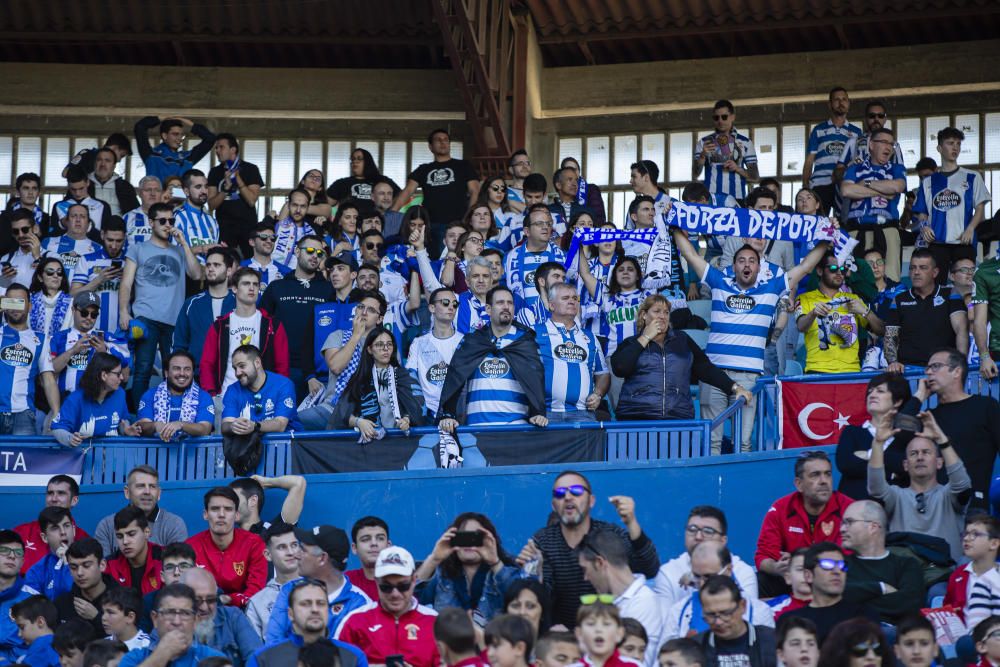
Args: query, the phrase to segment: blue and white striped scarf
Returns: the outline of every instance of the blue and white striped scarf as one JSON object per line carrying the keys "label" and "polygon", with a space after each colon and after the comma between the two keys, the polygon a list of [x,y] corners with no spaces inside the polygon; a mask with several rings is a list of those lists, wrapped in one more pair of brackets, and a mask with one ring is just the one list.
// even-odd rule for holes
{"label": "blue and white striped scarf", "polygon": [[[34,206],[33,214],[35,223],[41,228],[44,214],[41,208],[37,205]],[[17,210],[22,208],[22,204],[19,200],[12,205],[12,210]]]}

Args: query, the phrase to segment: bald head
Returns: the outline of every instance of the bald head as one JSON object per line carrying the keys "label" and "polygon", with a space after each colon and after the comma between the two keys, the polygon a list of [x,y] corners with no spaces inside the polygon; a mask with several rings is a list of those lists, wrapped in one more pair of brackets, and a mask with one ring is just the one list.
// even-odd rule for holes
{"label": "bald head", "polygon": [[860,516],[863,520],[878,524],[884,529],[887,524],[887,516],[883,507],[878,503],[872,500],[861,500],[854,503],[849,507],[860,506]]}
{"label": "bald head", "polygon": [[718,574],[722,569],[731,564],[731,555],[727,547],[716,541],[700,542],[691,552],[691,562],[692,572],[700,574]]}
{"label": "bald head", "polygon": [[181,582],[191,587],[199,598],[208,595],[213,595],[217,589],[217,584],[214,575],[206,569],[199,567],[193,567],[185,571],[181,578]]}

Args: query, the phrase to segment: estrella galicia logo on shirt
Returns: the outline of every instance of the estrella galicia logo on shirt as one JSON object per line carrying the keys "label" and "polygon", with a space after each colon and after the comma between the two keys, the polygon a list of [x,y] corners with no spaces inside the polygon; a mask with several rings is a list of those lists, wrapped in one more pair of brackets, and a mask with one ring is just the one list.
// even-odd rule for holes
{"label": "estrella galicia logo on shirt", "polygon": [[406,635],[408,640],[418,640],[419,625],[411,623],[405,626]]}
{"label": "estrella galicia logo on shirt", "polygon": [[429,383],[437,385],[442,385],[447,374],[448,368],[447,364],[443,361],[441,361],[427,369],[426,375],[426,379]]}
{"label": "estrella galicia logo on shirt", "polygon": [[825,148],[828,155],[836,157],[840,157],[843,152],[845,145],[844,141],[831,141],[826,144]]}
{"label": "estrella galicia logo on shirt", "polygon": [[487,357],[479,364],[479,371],[484,377],[494,379],[506,376],[510,371],[510,367],[505,358]]}
{"label": "estrella galicia logo on shirt", "polygon": [[71,355],[68,366],[75,369],[85,369],[89,362],[90,350],[88,349]]}
{"label": "estrella galicia logo on shirt", "polygon": [[19,367],[26,367],[32,364],[34,353],[19,342],[12,345],[5,347],[0,350],[0,361],[10,366]]}
{"label": "estrella galicia logo on shirt", "polygon": [[960,195],[950,189],[945,189],[937,194],[933,199],[932,204],[934,209],[941,211],[947,211],[960,205],[961,201]]}
{"label": "estrella galicia logo on shirt", "polygon": [[732,294],[726,298],[725,303],[728,310],[733,313],[749,313],[756,305],[756,301],[752,296],[745,294]]}
{"label": "estrella galicia logo on shirt", "polygon": [[572,342],[567,342],[556,346],[554,350],[555,356],[561,360],[569,362],[578,363],[586,362],[588,354],[585,348]]}
{"label": "estrella galicia logo on shirt", "polygon": [[455,178],[453,170],[449,168],[439,168],[429,171],[427,178],[427,186],[436,187],[446,186],[455,182]]}

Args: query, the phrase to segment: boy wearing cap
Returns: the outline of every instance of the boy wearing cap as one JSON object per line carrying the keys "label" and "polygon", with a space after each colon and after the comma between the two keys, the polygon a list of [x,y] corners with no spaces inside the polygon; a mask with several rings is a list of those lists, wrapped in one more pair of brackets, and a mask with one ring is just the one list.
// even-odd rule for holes
{"label": "boy wearing cap", "polygon": [[325,582],[330,610],[328,618],[328,635],[332,638],[346,617],[352,612],[369,604],[371,600],[362,592],[353,586],[343,573],[346,568],[350,547],[349,537],[342,529],[328,525],[320,525],[309,529],[295,528],[295,534],[301,547],[299,565],[299,578],[283,585],[273,605],[265,634],[265,645],[292,639],[293,629],[288,613],[289,595],[301,578],[314,579]]}
{"label": "boy wearing cap", "polygon": [[441,661],[434,633],[434,624],[437,613],[432,609],[418,604],[413,595],[415,580],[415,565],[411,554],[401,547],[393,546],[380,552],[375,568],[375,573],[379,589],[379,599],[347,615],[334,638],[360,647],[372,664],[385,664],[389,655],[402,655],[404,662],[412,667],[437,667]]}
{"label": "boy wearing cap", "polygon": [[127,382],[130,354],[126,343],[118,340],[110,333],[97,329],[95,325],[100,317],[101,301],[98,295],[91,291],[81,291],[73,299],[72,306],[73,326],[55,333],[49,344],[53,370],[56,374],[59,390],[64,397],[77,388],[79,380],[95,352],[106,352],[118,358],[121,362],[123,370],[122,382]]}

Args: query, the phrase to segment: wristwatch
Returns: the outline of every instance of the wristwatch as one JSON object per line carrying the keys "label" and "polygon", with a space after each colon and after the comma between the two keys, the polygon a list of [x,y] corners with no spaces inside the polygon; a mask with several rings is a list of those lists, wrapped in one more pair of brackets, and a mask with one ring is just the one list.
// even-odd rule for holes
{"label": "wristwatch", "polygon": [[262,427],[261,422],[255,420],[254,425],[254,432],[260,432]]}

